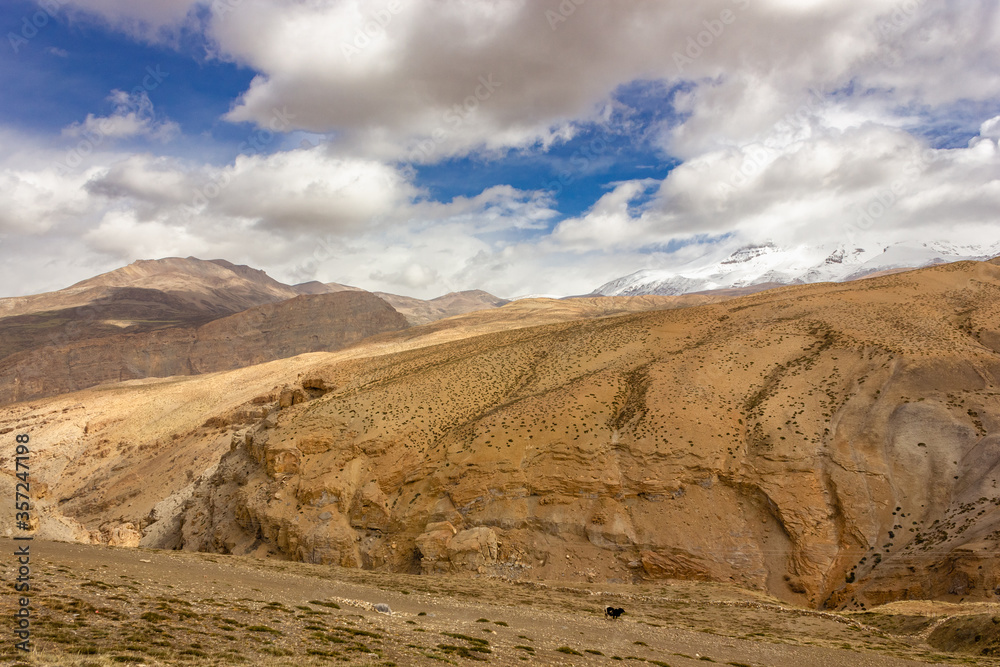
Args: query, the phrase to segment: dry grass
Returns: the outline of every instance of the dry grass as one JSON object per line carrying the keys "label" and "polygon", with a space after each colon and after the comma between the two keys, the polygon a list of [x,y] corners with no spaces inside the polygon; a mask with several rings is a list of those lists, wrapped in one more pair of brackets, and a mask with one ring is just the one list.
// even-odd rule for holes
{"label": "dry grass", "polygon": [[[495,665],[552,664],[573,657],[569,664],[602,665],[627,660],[642,664],[684,667],[708,661],[732,665],[817,664],[848,667],[864,657],[892,667],[930,662],[960,664],[968,660],[962,646],[951,646],[951,655],[929,646],[913,616],[826,614],[781,605],[763,595],[720,584],[690,582],[591,589],[585,585],[519,584],[494,580],[377,573],[228,556],[214,559],[195,554],[129,550],[39,542],[33,624],[34,651],[26,664],[83,667],[129,664],[162,665],[421,665],[481,662]],[[624,606],[628,614],[617,622],[603,619],[603,605]],[[374,601],[390,601],[394,613],[382,614],[370,610]],[[981,616],[946,616],[946,621],[965,625]],[[0,657],[14,663],[10,644],[0,649]],[[950,642],[960,638],[964,625],[946,633]],[[975,664],[1000,664],[980,655]],[[5,605],[14,593],[4,590]]]}

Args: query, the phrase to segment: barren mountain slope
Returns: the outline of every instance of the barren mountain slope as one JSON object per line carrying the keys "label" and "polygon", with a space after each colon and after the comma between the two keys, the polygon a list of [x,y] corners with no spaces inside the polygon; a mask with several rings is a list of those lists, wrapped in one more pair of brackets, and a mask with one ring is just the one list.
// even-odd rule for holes
{"label": "barren mountain slope", "polygon": [[[471,568],[548,576],[629,579],[635,576],[728,579],[814,604],[924,596],[992,596],[1000,580],[990,539],[1000,526],[996,484],[997,318],[1000,272],[989,264],[963,264],[878,279],[863,285],[791,288],[715,306],[524,330],[358,363],[339,364],[310,380],[301,398],[324,396],[274,413],[238,440],[211,484],[202,485],[185,527],[185,545],[199,549],[245,551],[264,543],[297,559],[370,567],[432,571]],[[914,571],[898,577],[896,562]]]}
{"label": "barren mountain slope", "polygon": [[734,296],[713,293],[702,295],[619,297],[586,297],[563,299],[542,298],[520,299],[496,308],[490,308],[453,316],[403,330],[380,335],[365,341],[365,345],[375,351],[386,353],[469,338],[475,336],[521,328],[640,312],[689,307],[728,300]]}
{"label": "barren mountain slope", "polygon": [[237,312],[257,305],[291,298],[300,294],[294,288],[274,280],[261,271],[242,265],[236,265],[224,260],[203,260],[192,257],[184,258],[173,257],[156,260],[139,260],[125,267],[82,281],[64,289],[49,293],[0,299],[0,318],[86,306],[123,288],[159,291],[173,296],[194,310],[221,315]]}
{"label": "barren mountain slope", "polygon": [[[110,381],[221,370],[315,350],[336,349],[359,339],[359,335],[340,335],[350,329],[369,335],[482,309],[497,307],[507,302],[479,290],[452,294],[428,301],[380,293],[382,301],[398,305],[403,318],[391,326],[357,327],[361,307],[372,312],[390,310],[367,291],[352,286],[314,281],[297,285],[284,285],[259,270],[221,260],[206,261],[191,257],[139,261],[55,292],[0,300],[0,404],[58,394]],[[211,341],[235,339],[242,341],[237,345],[212,345]],[[321,306],[346,307],[344,313],[326,310]],[[320,296],[352,292],[353,298]]]}
{"label": "barren mountain slope", "polygon": [[[149,544],[179,538],[178,526],[172,525],[181,504],[176,500],[190,495],[192,480],[207,473],[229,445],[229,430],[260,420],[279,396],[276,388],[335,360],[360,359],[427,347],[472,336],[526,327],[539,323],[561,322],[662,307],[678,307],[691,301],[688,297],[595,298],[591,299],[519,301],[501,309],[472,313],[427,325],[368,337],[361,343],[338,352],[307,354],[224,373],[131,380],[0,408],[0,435],[22,429],[33,433],[32,450],[41,462],[34,468],[35,490],[41,489],[38,507],[45,514],[40,526],[44,537],[122,544],[138,542],[138,534],[123,526],[144,527],[154,518],[160,517],[145,538]],[[231,320],[243,323],[246,335],[262,335],[255,310],[213,323],[218,326]],[[0,510],[7,525],[14,525],[10,507]],[[0,480],[13,489],[9,470]],[[231,339],[230,346],[247,352],[246,345],[236,345]],[[83,518],[86,527],[63,512]],[[280,312],[285,302],[268,307]]]}
{"label": "barren mountain slope", "polygon": [[424,324],[437,320],[476,311],[500,307],[509,302],[481,290],[469,290],[460,292],[454,292],[429,300],[424,300],[380,292],[376,293],[406,317],[411,324],[417,325]]}
{"label": "barren mountain slope", "polygon": [[[309,285],[292,287],[273,280],[262,271],[220,260],[205,261],[190,257],[143,260],[51,293],[0,299],[0,360],[18,353],[49,348],[44,354],[65,354],[72,345],[128,334],[170,330],[179,327],[192,329],[219,318],[261,305],[290,299],[310,289]],[[52,389],[19,396],[47,395],[66,390],[69,385],[56,383]],[[11,369],[17,362],[9,361],[6,366]],[[318,283],[324,292],[332,290]]]}
{"label": "barren mountain slope", "polygon": [[0,404],[74,391],[102,383],[142,378],[196,374],[243,367],[309,352],[336,350],[376,334],[403,329],[408,326],[404,318],[381,299],[365,291],[345,291],[328,294],[304,295],[276,303],[262,305],[194,327],[177,326],[161,330],[91,338],[28,350],[0,359]]}
{"label": "barren mountain slope", "polygon": [[[187,380],[110,388],[103,414],[135,423],[128,436],[122,425],[80,426],[101,393],[78,394],[80,416],[61,400],[5,408],[0,429],[28,430],[41,449],[38,475],[50,475],[53,507],[93,528],[104,523],[107,539],[122,522],[145,520],[146,543],[240,553],[276,552],[305,561],[409,571],[481,571],[512,576],[626,581],[664,577],[726,580],[809,604],[851,605],[911,597],[994,599],[1000,576],[995,546],[1000,525],[997,440],[1000,388],[1000,266],[967,262],[853,283],[790,287],[696,308],[635,314],[507,331],[367,358],[363,347]],[[183,485],[164,478],[190,469],[192,482],[231,441],[216,472],[173,498],[190,494],[179,539],[166,504],[150,516],[151,505]],[[201,396],[196,418],[187,407],[155,398],[162,391]],[[83,472],[97,469],[78,455],[98,446],[107,458],[98,477],[83,482]],[[64,461],[53,441],[74,442],[79,460]]]}

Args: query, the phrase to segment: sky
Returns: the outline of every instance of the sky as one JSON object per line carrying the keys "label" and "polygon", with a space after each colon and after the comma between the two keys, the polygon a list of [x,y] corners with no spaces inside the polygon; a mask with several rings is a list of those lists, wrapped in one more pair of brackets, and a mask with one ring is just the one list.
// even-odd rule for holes
{"label": "sky", "polygon": [[500,296],[586,294],[608,281],[644,268],[668,269],[720,258],[748,243],[811,247],[918,241],[1000,242],[1000,3],[988,0],[159,0],[5,0],[0,12],[0,297],[50,291],[141,259],[194,256],[251,265],[288,284],[316,280],[426,298],[464,289],[483,289]]}

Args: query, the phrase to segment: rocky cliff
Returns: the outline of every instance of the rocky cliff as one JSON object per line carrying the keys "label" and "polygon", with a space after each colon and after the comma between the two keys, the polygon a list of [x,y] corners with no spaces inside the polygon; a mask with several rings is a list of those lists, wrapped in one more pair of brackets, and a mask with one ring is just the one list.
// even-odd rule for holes
{"label": "rocky cliff", "polygon": [[425,572],[461,571],[624,580],[667,577],[732,581],[812,605],[859,605],[911,597],[995,598],[1000,588],[1000,561],[996,558],[1000,497],[1000,269],[990,264],[964,263],[847,285],[788,288],[701,308],[530,329],[320,370],[258,424],[236,433],[213,478],[197,488],[183,527],[185,548],[242,553],[261,546],[309,562]]}

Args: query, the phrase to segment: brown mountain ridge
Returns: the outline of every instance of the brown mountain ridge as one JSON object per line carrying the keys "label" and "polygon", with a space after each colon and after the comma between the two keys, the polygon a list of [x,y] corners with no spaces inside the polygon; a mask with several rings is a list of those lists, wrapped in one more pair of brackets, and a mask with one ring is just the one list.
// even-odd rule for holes
{"label": "brown mountain ridge", "polygon": [[139,261],[55,292],[0,300],[0,404],[58,394],[108,382],[142,378],[194,374],[234,368],[315,351],[331,351],[376,334],[481,309],[499,307],[507,302],[482,291],[454,293],[430,301],[382,293],[375,295],[355,287],[318,281],[286,286],[254,268],[221,260],[202,260],[190,257]]}

